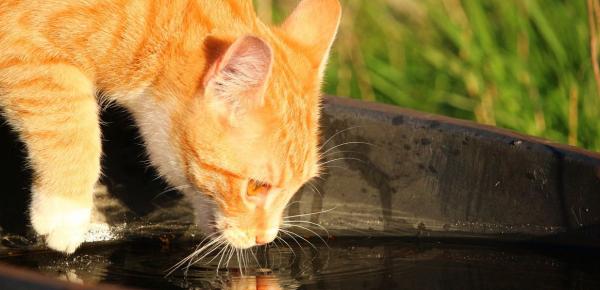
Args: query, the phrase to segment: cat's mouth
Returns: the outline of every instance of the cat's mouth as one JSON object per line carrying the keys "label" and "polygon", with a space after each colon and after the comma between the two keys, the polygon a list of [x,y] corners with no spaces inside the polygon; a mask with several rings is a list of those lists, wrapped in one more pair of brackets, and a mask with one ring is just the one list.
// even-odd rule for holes
{"label": "cat's mouth", "polygon": [[228,223],[226,218],[222,218],[217,217],[215,225],[215,230],[219,232],[218,238],[222,239],[227,242],[231,246],[240,249],[245,249],[270,243],[276,238],[279,230],[279,226],[273,226],[266,228],[260,228],[255,226],[241,227]]}
{"label": "cat's mouth", "polygon": [[257,211],[244,211],[238,215],[233,216],[229,216],[222,212],[217,202],[209,196],[198,193],[192,197],[192,203],[195,214],[195,224],[204,234],[211,237],[210,239],[219,239],[230,246],[240,249],[245,249],[270,243],[275,239],[279,231],[279,226],[281,222],[281,218],[276,218],[277,215],[272,214],[266,214],[265,210]]}
{"label": "cat's mouth", "polygon": [[251,235],[244,231],[230,228],[222,230],[222,235],[229,244],[235,248],[241,249],[245,249],[250,248],[257,245],[255,241]]}
{"label": "cat's mouth", "polygon": [[260,234],[252,234],[246,231],[235,229],[230,228],[221,231],[222,236],[229,244],[235,248],[241,249],[245,249],[253,247],[267,244],[271,242],[276,238],[278,230],[277,228],[271,229]]}

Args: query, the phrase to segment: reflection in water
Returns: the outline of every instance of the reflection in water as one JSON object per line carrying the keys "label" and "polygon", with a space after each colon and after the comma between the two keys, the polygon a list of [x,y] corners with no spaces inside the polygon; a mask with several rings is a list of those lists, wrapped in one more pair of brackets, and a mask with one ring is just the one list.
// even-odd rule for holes
{"label": "reflection in water", "polygon": [[[300,285],[290,284],[286,284],[285,287],[280,281],[275,274],[262,274],[261,275],[221,277],[212,282],[211,288],[229,290],[292,290],[297,289]],[[94,285],[99,283],[101,278],[104,276],[101,272],[85,272],[80,269],[76,269],[65,267],[66,270],[63,270],[58,273],[54,272],[49,276],[54,276],[61,280],[79,284],[90,284]],[[181,288],[192,289],[200,289],[192,284],[195,283],[185,282],[180,284]],[[101,264],[99,264],[97,269],[103,268]]]}
{"label": "reflection in water", "polygon": [[478,246],[361,238],[363,239],[338,239],[329,242],[329,248],[314,241],[316,248],[292,246],[293,251],[281,245],[265,248],[252,252],[252,258],[244,265],[233,259],[227,268],[223,267],[217,272],[218,261],[192,265],[187,272],[180,270],[165,278],[165,270],[187,255],[195,245],[180,243],[172,243],[167,248],[158,240],[142,240],[119,244],[107,244],[84,247],[80,252],[69,257],[47,251],[0,250],[0,261],[33,269],[68,281],[87,284],[110,283],[150,289],[374,289],[594,289],[600,289],[600,266],[597,262],[599,257],[592,252],[581,253],[569,250],[553,249],[542,250],[529,248]]}
{"label": "reflection in water", "polygon": [[[223,284],[223,289],[238,290],[283,290],[284,288],[280,283],[276,276],[266,275],[268,276],[240,276],[231,278],[228,282]],[[298,287],[292,287],[294,288],[288,286],[284,289],[295,289]]]}

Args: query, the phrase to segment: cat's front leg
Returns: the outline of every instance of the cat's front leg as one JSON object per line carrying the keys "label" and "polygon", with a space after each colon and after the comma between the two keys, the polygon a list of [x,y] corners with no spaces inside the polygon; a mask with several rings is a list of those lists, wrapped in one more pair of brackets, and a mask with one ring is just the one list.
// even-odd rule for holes
{"label": "cat's front leg", "polygon": [[8,93],[0,98],[9,122],[17,129],[28,150],[29,162],[34,174],[30,215],[32,225],[38,234],[45,236],[46,243],[52,249],[72,254],[83,241],[90,224],[90,218],[93,205],[93,188],[100,174],[101,138],[98,117],[98,108],[92,83],[76,68],[62,64],[47,67],[38,74],[31,75],[34,69],[15,76],[8,84]]}

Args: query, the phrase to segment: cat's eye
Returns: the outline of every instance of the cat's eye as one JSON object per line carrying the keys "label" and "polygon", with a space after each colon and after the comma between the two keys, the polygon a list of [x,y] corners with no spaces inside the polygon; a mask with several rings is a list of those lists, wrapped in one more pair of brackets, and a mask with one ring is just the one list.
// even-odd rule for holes
{"label": "cat's eye", "polygon": [[247,186],[247,195],[250,196],[255,196],[268,193],[271,187],[271,185],[267,183],[256,180],[250,179]]}

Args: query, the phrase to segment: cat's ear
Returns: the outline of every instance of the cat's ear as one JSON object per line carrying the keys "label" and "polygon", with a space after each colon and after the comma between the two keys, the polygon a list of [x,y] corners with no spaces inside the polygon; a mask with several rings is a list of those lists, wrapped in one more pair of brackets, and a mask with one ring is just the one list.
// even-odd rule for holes
{"label": "cat's ear", "polygon": [[271,74],[273,59],[272,52],[270,46],[260,38],[253,36],[244,36],[239,38],[231,44],[224,54],[214,63],[207,73],[204,79],[205,94],[209,100],[213,111],[219,114],[227,119],[232,120],[253,108],[262,106],[265,92],[268,80]]}
{"label": "cat's ear", "polygon": [[321,76],[325,67],[331,46],[335,38],[338,28],[341,16],[341,7],[338,0],[302,0],[297,7],[281,26],[288,36],[295,40],[307,50],[312,61],[317,67]]}

